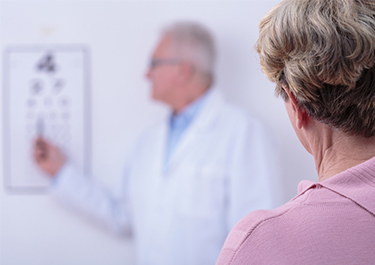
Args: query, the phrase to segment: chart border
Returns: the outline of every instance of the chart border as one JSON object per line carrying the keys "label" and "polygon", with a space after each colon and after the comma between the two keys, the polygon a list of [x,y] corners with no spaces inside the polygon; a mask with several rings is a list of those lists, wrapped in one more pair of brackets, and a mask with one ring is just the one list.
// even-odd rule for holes
{"label": "chart border", "polygon": [[83,170],[85,174],[90,175],[91,167],[91,155],[92,151],[91,136],[91,88],[90,53],[88,45],[81,44],[73,45],[66,45],[56,44],[54,45],[15,45],[7,47],[4,51],[3,66],[3,146],[3,174],[4,187],[7,192],[18,194],[22,194],[26,193],[33,194],[45,193],[48,188],[43,186],[44,187],[16,186],[12,186],[10,168],[10,155],[6,155],[11,153],[10,132],[10,110],[11,104],[9,99],[11,94],[9,80],[10,76],[9,65],[10,56],[12,52],[24,52],[28,53],[33,52],[48,51],[67,52],[72,51],[76,52],[80,50],[83,54],[84,60],[83,78],[84,84],[84,118],[85,116],[83,128],[85,136],[83,146],[84,157],[83,160]]}

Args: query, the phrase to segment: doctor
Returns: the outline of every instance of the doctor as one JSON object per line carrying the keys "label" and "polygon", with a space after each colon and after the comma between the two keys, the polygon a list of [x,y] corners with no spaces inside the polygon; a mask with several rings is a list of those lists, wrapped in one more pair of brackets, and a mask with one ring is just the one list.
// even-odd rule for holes
{"label": "doctor", "polygon": [[147,75],[152,87],[152,98],[171,106],[171,114],[166,121],[149,130],[141,136],[126,166],[121,195],[115,196],[91,178],[80,175],[69,160],[61,152],[57,147],[41,138],[37,139],[34,152],[35,161],[43,171],[54,179],[51,189],[52,194],[106,224],[119,233],[133,233],[139,264],[166,265],[175,265],[214,264],[228,233],[240,218],[254,210],[274,207],[275,193],[272,189],[277,172],[273,153],[265,136],[264,130],[257,121],[249,119],[242,111],[226,102],[220,92],[212,87],[215,61],[215,50],[213,38],[207,29],[195,23],[176,23],[166,29],[153,53]]}

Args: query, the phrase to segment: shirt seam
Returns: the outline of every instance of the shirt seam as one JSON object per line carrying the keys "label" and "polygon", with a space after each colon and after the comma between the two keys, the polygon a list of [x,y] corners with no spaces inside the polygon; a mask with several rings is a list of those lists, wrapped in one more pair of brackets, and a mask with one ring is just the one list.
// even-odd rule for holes
{"label": "shirt seam", "polygon": [[237,249],[232,256],[231,260],[230,260],[229,264],[232,264],[235,257],[238,252],[244,244],[245,242],[251,235],[256,229],[257,228],[262,224],[269,220],[277,218],[284,215],[290,211],[291,210],[295,208],[296,207],[293,207],[282,213],[276,216],[273,216],[265,219],[259,222],[249,233],[241,243],[239,247]]}
{"label": "shirt seam", "polygon": [[[310,196],[310,194],[307,194],[307,196],[304,200],[303,202],[300,202],[287,210],[275,216],[269,217],[260,221],[246,236],[243,240],[240,245],[236,250],[232,256],[230,260],[229,264],[233,264],[232,263],[236,255],[241,248],[245,242],[251,235],[260,225],[265,223],[267,221],[277,218],[286,214],[290,211],[304,204],[304,203]],[[305,190],[303,194],[308,190],[309,189]],[[302,194],[298,194],[301,195],[303,195]]]}

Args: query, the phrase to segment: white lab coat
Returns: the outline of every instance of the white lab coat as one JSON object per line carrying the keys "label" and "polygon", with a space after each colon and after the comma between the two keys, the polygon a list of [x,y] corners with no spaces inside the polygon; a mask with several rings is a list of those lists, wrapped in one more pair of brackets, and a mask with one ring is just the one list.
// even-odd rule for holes
{"label": "white lab coat", "polygon": [[216,90],[211,92],[202,108],[185,132],[177,145],[168,165],[164,168],[164,162],[168,125],[167,121],[146,132],[139,140],[125,169],[123,191],[121,197],[115,197],[96,182],[79,174],[77,170],[69,164],[62,169],[55,184],[52,189],[53,193],[61,199],[74,205],[98,219],[104,221],[117,232],[131,230],[134,236],[139,264],[162,265],[177,265],[214,264],[229,231],[241,217],[254,210],[270,208],[275,205],[274,183],[277,179],[277,169],[272,150],[260,123],[247,117],[237,108],[225,102],[221,94]]}

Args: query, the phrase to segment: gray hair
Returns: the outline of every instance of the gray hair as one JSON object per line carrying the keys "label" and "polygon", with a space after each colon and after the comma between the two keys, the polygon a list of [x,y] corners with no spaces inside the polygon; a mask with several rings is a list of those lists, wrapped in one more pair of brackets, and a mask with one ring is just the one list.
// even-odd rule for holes
{"label": "gray hair", "polygon": [[199,73],[204,75],[210,79],[212,79],[214,75],[214,70],[216,58],[216,50],[213,36],[208,29],[195,22],[178,22],[166,27],[162,32],[163,36],[168,36],[171,38],[172,48],[178,58],[190,62]]}

